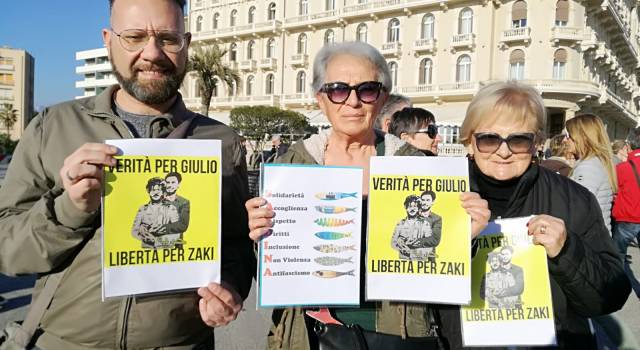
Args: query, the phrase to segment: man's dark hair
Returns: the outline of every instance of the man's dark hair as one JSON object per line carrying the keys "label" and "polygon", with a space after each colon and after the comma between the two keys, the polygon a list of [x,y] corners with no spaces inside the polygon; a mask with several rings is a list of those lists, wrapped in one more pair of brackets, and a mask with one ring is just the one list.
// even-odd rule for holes
{"label": "man's dark hair", "polygon": [[394,113],[391,119],[391,123],[389,127],[389,133],[390,133],[398,137],[403,133],[412,134],[430,123],[435,124],[435,118],[433,114],[427,110],[420,108],[407,107]]}
{"label": "man's dark hair", "polygon": [[153,187],[159,185],[162,187],[162,191],[164,192],[165,188],[165,184],[163,179],[156,177],[153,178],[149,179],[147,184],[146,187],[147,192],[150,193]]}
{"label": "man's dark hair", "polygon": [[436,196],[435,192],[434,192],[430,190],[425,190],[427,191],[421,192],[423,193],[419,196],[422,197],[426,195],[430,195],[432,199],[432,201],[434,201],[436,200]]}
{"label": "man's dark hair", "polygon": [[[174,0],[181,10],[184,16],[184,9],[186,2],[186,0]],[[111,13],[114,4],[116,0],[109,0],[110,11]]]}
{"label": "man's dark hair", "polygon": [[412,105],[411,100],[407,97],[403,95],[397,94],[390,94],[387,99],[385,103],[379,112],[374,123],[374,127],[378,129],[382,129],[382,120],[387,117],[392,118],[392,114],[394,113],[397,108],[397,105],[405,104],[410,106]]}
{"label": "man's dark hair", "polygon": [[631,149],[634,150],[640,149],[640,127],[636,127],[636,128],[630,130],[628,135],[626,139]]}
{"label": "man's dark hair", "polygon": [[419,202],[419,198],[415,195],[410,195],[408,196],[407,196],[404,202],[404,206],[406,210],[412,202]]}
{"label": "man's dark hair", "polygon": [[179,183],[183,182],[182,181],[182,177],[180,173],[174,172],[170,172],[165,176],[165,180],[170,177],[176,177]]}

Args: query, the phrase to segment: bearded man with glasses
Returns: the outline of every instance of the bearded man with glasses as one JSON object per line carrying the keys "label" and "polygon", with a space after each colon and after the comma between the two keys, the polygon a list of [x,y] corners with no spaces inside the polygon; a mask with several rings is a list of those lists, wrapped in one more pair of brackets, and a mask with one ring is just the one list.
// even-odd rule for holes
{"label": "bearded man with glasses", "polygon": [[[595,342],[591,333],[588,318],[613,312],[623,307],[631,288],[624,273],[622,263],[600,213],[600,208],[595,198],[587,189],[565,177],[537,165],[533,160],[537,144],[543,139],[546,117],[544,103],[538,91],[531,87],[517,82],[495,82],[481,88],[469,104],[461,130],[461,141],[467,147],[470,158],[470,188],[488,201],[492,219],[533,216],[526,225],[534,244],[542,246],[546,251],[552,296],[558,345],[562,349],[595,349]],[[440,314],[443,324],[442,329],[451,348],[461,348],[460,317],[459,307],[442,307]]]}
{"label": "bearded man with glasses", "polygon": [[[39,324],[38,338],[33,340],[39,349],[112,349],[117,348],[214,349],[212,327],[224,325],[235,319],[242,307],[242,301],[248,294],[255,269],[255,258],[247,232],[247,217],[243,205],[248,197],[246,166],[239,136],[224,124],[189,111],[185,106],[178,91],[186,72],[190,34],[184,28],[184,0],[111,0],[110,29],[104,29],[102,34],[118,84],[108,88],[97,96],[67,102],[44,109],[30,124],[18,146],[0,194],[0,272],[11,275],[37,272],[41,276],[35,287],[36,303],[43,290],[55,291]],[[100,205],[103,183],[103,167],[115,165],[116,147],[104,145],[104,140],[136,137],[218,139],[222,141],[222,269],[222,283],[204,286],[196,291],[101,300],[101,230]]]}

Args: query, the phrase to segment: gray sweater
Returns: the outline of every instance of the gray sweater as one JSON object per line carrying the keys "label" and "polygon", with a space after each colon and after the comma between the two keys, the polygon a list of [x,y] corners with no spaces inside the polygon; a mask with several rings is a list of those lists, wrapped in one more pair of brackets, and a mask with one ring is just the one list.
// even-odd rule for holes
{"label": "gray sweater", "polygon": [[592,157],[577,162],[570,177],[575,181],[585,187],[595,195],[601,209],[604,222],[611,236],[611,223],[610,221],[613,198],[613,191],[611,187],[606,169],[603,163],[596,157]]}

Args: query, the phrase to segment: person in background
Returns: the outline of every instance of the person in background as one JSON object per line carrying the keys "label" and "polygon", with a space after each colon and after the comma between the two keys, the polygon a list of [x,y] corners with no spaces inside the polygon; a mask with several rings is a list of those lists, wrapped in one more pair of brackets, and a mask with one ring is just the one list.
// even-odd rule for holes
{"label": "person in background", "polygon": [[627,160],[630,149],[628,142],[624,140],[614,140],[611,145],[613,156],[613,162],[615,167],[622,162],[628,161]]}
{"label": "person in background", "polygon": [[392,115],[392,120],[388,132],[419,149],[428,156],[436,156],[438,153],[438,145],[442,138],[438,134],[435,118],[432,113],[424,109],[420,108],[405,107]]}
{"label": "person in background", "polygon": [[[368,195],[369,164],[372,157],[381,156],[424,156],[421,152],[393,135],[374,129],[373,124],[391,89],[391,76],[385,58],[371,45],[360,42],[345,42],[339,44],[324,46],[314,59],[312,88],[319,105],[331,124],[331,128],[291,146],[288,153],[278,159],[280,163],[343,166],[357,166],[363,168],[363,197],[365,202]],[[359,308],[331,308],[334,317],[346,325],[354,324],[364,331],[365,348],[373,350],[386,349],[434,349],[437,345],[434,326],[429,317],[429,306],[425,304],[398,302],[367,302],[364,297],[364,280],[361,284],[361,299]],[[299,350],[318,349],[320,336],[313,331],[315,320],[309,318],[301,307],[274,310],[272,327],[268,340],[268,349],[284,349]],[[249,217],[250,238],[257,241],[272,230],[275,212],[265,198],[256,197],[245,202]],[[461,204],[471,218],[473,236],[477,235],[486,225],[489,214],[485,202],[477,194],[468,192],[461,195]],[[383,343],[373,348],[366,336],[373,334]],[[367,204],[363,203],[363,232],[366,232]],[[345,343],[335,344],[336,348],[347,349],[353,344],[345,338]],[[360,268],[364,279],[366,249],[362,249],[363,259]],[[362,245],[366,248],[366,235],[362,234]]]}
{"label": "person in background", "polygon": [[564,141],[565,137],[562,133],[551,138],[549,145],[550,157],[539,162],[540,166],[544,167],[552,171],[564,176],[569,176],[572,169],[571,165],[565,156],[568,151],[568,147]]}
{"label": "person in background", "polygon": [[374,128],[385,132],[389,132],[389,127],[391,123],[393,114],[398,111],[404,108],[412,106],[411,100],[407,97],[399,94],[389,94],[389,95],[386,101],[375,120]]}
{"label": "person in background", "polygon": [[[256,265],[251,242],[247,236],[247,216],[242,204],[248,199],[246,166],[237,133],[222,123],[187,110],[178,90],[187,71],[187,61],[191,35],[185,31],[184,0],[110,0],[110,26],[101,33],[118,84],[109,87],[96,96],[64,102],[44,109],[30,122],[21,139],[0,191],[0,274],[38,274],[34,292],[37,300],[52,273],[65,272],[39,325],[35,347],[39,349],[214,349],[213,327],[225,325],[236,318],[250,289]],[[104,140],[132,138],[136,135],[149,138],[221,139],[221,214],[224,218],[221,229],[221,283],[211,283],[196,290],[102,299],[101,252],[101,196],[103,192],[103,167],[116,165],[117,148],[106,144]]]}
{"label": "person in background", "polygon": [[[469,104],[461,129],[461,142],[467,147],[470,157],[470,188],[488,201],[492,219],[532,216],[526,227],[534,244],[542,246],[546,253],[553,304],[555,326],[559,349],[593,349],[595,345],[587,318],[613,312],[620,309],[625,303],[630,291],[629,283],[624,273],[622,263],[605,226],[596,200],[588,190],[567,178],[539,166],[533,160],[540,137],[544,133],[546,118],[544,102],[536,88],[514,81],[489,83],[480,89]],[[460,312],[457,306],[441,306],[442,331],[450,348],[461,349]]]}
{"label": "person in background", "polygon": [[[626,258],[627,248],[634,240],[640,244],[640,127],[630,130],[627,140],[630,150],[628,154],[628,160],[617,165],[616,170],[618,181],[618,192],[613,207],[612,215],[616,223],[614,228],[613,237],[620,253]],[[640,299],[640,284],[629,267],[629,262],[625,258],[625,270],[632,284],[635,293]]]}
{"label": "person in background", "polygon": [[603,123],[599,117],[589,114],[582,114],[566,121],[565,140],[570,150],[574,150],[578,160],[571,174],[570,178],[588,189],[597,198],[605,225],[611,235],[611,211],[614,195],[617,191],[617,183],[616,174],[612,159],[613,155],[610,146],[610,142]]}

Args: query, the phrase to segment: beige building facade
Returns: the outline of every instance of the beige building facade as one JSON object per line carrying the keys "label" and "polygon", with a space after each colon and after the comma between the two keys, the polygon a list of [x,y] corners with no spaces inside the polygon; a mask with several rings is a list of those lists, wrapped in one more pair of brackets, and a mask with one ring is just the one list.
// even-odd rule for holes
{"label": "beige building facade", "polygon": [[[301,111],[314,123],[327,122],[319,110],[310,88],[313,58],[323,45],[333,42],[360,40],[375,46],[386,57],[393,76],[394,91],[410,97],[416,106],[426,108],[435,113],[445,143],[457,143],[458,129],[470,100],[482,85],[495,80],[517,79],[536,87],[544,98],[549,116],[547,134],[554,135],[561,131],[565,121],[577,113],[590,112],[603,117],[611,138],[623,138],[629,128],[637,126],[640,95],[638,84],[640,38],[637,1],[611,0],[460,1],[450,0],[191,0],[187,23],[195,45],[217,44],[230,51],[226,57],[229,64],[240,72],[242,84],[230,90],[220,84],[212,99],[211,115],[226,122],[230,108],[248,105],[271,105]],[[196,110],[199,105],[196,79],[189,74],[182,89],[188,106]]]}
{"label": "beige building facade", "polygon": [[[34,59],[27,51],[5,47],[0,47],[0,108],[6,104],[10,104],[17,113],[17,121],[10,132],[10,137],[15,140],[19,139],[34,114]],[[0,124],[0,133],[6,133],[7,131],[4,124]]]}

